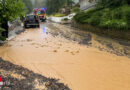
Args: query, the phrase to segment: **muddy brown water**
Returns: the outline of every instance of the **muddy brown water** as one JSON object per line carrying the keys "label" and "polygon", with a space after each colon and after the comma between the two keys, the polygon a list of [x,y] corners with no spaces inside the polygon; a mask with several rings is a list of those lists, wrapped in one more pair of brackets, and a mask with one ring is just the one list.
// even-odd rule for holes
{"label": "muddy brown water", "polygon": [[80,31],[70,27],[48,22],[50,23],[42,23],[40,27],[40,29],[36,28],[32,28],[26,29],[26,31],[17,36],[13,39],[9,40],[6,44],[0,47],[0,57],[13,63],[18,65],[22,65],[22,66],[42,75],[49,77],[60,79],[60,81],[66,84],[73,90],[130,90],[130,84],[129,86],[130,80],[130,46],[129,42],[125,42],[117,40],[113,40],[109,38],[103,37],[93,34],[89,32]]}

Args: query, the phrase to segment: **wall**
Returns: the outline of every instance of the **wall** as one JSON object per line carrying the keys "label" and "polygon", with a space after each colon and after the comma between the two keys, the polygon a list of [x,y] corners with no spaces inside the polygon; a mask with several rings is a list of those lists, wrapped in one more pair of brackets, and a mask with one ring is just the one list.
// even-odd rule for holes
{"label": "wall", "polygon": [[80,9],[82,10],[86,10],[92,8],[96,5],[96,0],[80,0]]}

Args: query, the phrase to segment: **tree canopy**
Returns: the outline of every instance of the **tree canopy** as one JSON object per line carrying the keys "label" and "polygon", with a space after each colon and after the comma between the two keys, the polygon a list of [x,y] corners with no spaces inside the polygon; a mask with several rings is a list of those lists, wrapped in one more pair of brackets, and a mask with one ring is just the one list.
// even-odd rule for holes
{"label": "tree canopy", "polygon": [[32,12],[33,8],[33,6],[31,0],[22,0],[25,5],[25,10],[23,10],[27,13],[28,13]]}
{"label": "tree canopy", "polygon": [[3,20],[8,20],[8,21],[16,19],[17,17],[23,14],[24,5],[21,0],[0,0],[0,22],[2,23],[5,21]]}
{"label": "tree canopy", "polygon": [[68,6],[66,7],[71,7],[74,2],[72,1],[74,0],[46,0],[47,13],[50,14],[60,11],[58,10],[61,9],[63,7]]}

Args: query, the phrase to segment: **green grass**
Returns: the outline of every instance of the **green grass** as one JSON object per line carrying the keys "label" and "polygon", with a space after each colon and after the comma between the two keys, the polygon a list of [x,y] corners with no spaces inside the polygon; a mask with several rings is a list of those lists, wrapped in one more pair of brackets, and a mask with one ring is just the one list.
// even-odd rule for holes
{"label": "green grass", "polygon": [[66,15],[64,14],[56,13],[52,16],[57,17],[64,17]]}
{"label": "green grass", "polygon": [[126,5],[122,6],[121,6],[113,8],[102,8],[104,9],[96,8],[92,9],[85,12],[80,12],[73,18],[77,23],[84,24],[89,24],[95,26],[99,28],[112,29],[122,30],[126,30],[130,29],[130,6]]}

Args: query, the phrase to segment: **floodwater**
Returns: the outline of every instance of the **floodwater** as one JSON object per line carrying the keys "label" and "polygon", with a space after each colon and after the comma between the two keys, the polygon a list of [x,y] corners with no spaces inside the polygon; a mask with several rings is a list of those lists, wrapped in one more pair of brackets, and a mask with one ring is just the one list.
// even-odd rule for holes
{"label": "floodwater", "polygon": [[60,79],[60,81],[66,84],[73,90],[130,90],[130,46],[129,42],[123,42],[118,40],[114,40],[87,32],[77,30],[68,26],[61,25],[54,23],[46,22],[48,23],[43,23],[41,24],[40,29],[36,28],[34,28],[26,29],[26,31],[17,36],[13,39],[9,40],[7,43],[0,47],[0,57],[13,63],[18,65],[22,65],[22,66],[31,70],[35,72],[43,75],[47,77],[51,77],[55,78]]}

